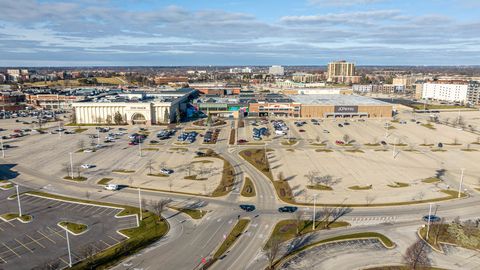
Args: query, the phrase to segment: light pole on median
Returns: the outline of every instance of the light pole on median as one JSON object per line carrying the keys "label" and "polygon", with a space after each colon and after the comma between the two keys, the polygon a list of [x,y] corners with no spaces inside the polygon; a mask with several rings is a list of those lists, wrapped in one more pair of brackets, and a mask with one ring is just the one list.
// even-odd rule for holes
{"label": "light pole on median", "polygon": [[142,209],[141,194],[141,190],[142,189],[138,188],[138,196],[139,202],[140,216],[140,220],[144,219],[143,218]]}
{"label": "light pole on median", "polygon": [[397,139],[395,138],[394,142],[393,153],[392,152],[393,158],[395,158],[396,147],[397,143]]}
{"label": "light pole on median", "polygon": [[73,179],[73,153],[71,152],[69,153],[70,157],[70,164],[71,176],[72,181]]}
{"label": "light pole on median", "polygon": [[142,157],[142,150],[141,145],[141,141],[138,142],[139,148],[139,156]]}
{"label": "light pole on median", "polygon": [[97,145],[101,144],[100,143],[100,133],[98,129],[97,130]]}
{"label": "light pole on median", "polygon": [[462,197],[461,196],[462,184],[463,186],[464,171],[466,169],[462,168],[461,171],[460,185],[459,187],[458,194],[458,198]]}
{"label": "light pole on median", "polygon": [[18,185],[15,185],[16,189],[17,196],[18,206],[19,214],[20,218],[22,216],[22,212],[20,200],[19,187]]}
{"label": "light pole on median", "polygon": [[0,144],[2,152],[2,158],[5,158],[5,151],[3,141],[3,139],[4,138],[0,137]]}
{"label": "light pole on median", "polygon": [[427,225],[426,240],[428,241],[429,236],[429,232],[431,219],[432,203],[430,203],[429,206],[429,213],[428,218]]}
{"label": "light pole on median", "polygon": [[68,251],[69,261],[69,267],[72,267],[72,262],[71,251],[69,239],[69,233],[67,228],[65,225],[66,238]]}
{"label": "light pole on median", "polygon": [[315,194],[314,197],[314,204],[312,216],[312,228],[313,232],[315,230],[316,214],[316,200],[317,194]]}

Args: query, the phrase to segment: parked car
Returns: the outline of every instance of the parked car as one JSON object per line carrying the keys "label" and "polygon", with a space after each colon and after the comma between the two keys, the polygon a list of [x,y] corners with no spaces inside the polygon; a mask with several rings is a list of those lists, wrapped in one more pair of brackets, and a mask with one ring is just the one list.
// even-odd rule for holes
{"label": "parked car", "polygon": [[160,171],[162,174],[166,174],[169,175],[173,173],[174,171],[170,169],[165,168],[161,168],[163,169],[160,169]]}
{"label": "parked car", "polygon": [[116,184],[109,184],[105,185],[104,189],[108,190],[115,191],[119,189],[119,186]]}
{"label": "parked car", "polygon": [[300,129],[299,132],[303,132],[302,133],[307,131],[303,130],[305,129]]}
{"label": "parked car", "polygon": [[83,164],[82,163],[81,168],[87,169],[95,167],[95,165],[89,164]]}
{"label": "parked car", "polygon": [[242,204],[238,206],[243,210],[247,212],[251,212],[255,210],[255,206],[254,205]]}
{"label": "parked car", "polygon": [[379,142],[383,145],[387,145],[388,144],[384,141]]}
{"label": "parked car", "polygon": [[237,141],[239,144],[243,143],[247,143],[248,141],[244,139],[241,139]]}
{"label": "parked car", "polygon": [[343,125],[339,123],[338,126],[339,127],[343,127]]}
{"label": "parked car", "polygon": [[337,139],[335,143],[338,145],[343,145],[346,144],[342,141],[338,140]]}
{"label": "parked car", "polygon": [[292,206],[286,206],[278,208],[279,212],[292,213],[296,211],[297,211],[298,207]]}

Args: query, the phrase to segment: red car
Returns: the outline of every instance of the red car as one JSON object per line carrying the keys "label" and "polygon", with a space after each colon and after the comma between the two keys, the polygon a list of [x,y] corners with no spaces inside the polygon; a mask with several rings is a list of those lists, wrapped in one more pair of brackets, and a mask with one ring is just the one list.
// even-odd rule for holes
{"label": "red car", "polygon": [[337,140],[335,143],[338,145],[342,145],[345,143],[343,141]]}
{"label": "red car", "polygon": [[307,132],[303,129],[300,129],[299,132]]}
{"label": "red car", "polygon": [[137,145],[137,143],[132,141],[127,144],[131,145]]}
{"label": "red car", "polygon": [[238,140],[237,142],[241,144],[242,143],[246,143],[249,141],[242,139]]}

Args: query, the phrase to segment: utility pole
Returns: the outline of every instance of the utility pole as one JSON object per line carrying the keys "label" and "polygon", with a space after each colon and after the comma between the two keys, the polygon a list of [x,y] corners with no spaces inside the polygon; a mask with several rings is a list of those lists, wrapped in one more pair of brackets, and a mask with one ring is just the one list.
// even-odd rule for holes
{"label": "utility pole", "polygon": [[462,186],[463,185],[464,171],[466,169],[462,168],[461,171],[460,185],[459,187],[458,194],[458,198],[462,197],[461,196]]}
{"label": "utility pole", "polygon": [[5,151],[3,141],[3,139],[0,135],[0,145],[2,152],[2,158],[5,158]]}
{"label": "utility pole", "polygon": [[59,137],[60,139],[62,134],[61,129],[60,122],[59,121],[58,128]]}
{"label": "utility pole", "polygon": [[72,157],[73,153],[71,152],[69,153],[70,157],[70,162],[71,176],[72,181],[73,179],[73,155]]}
{"label": "utility pole", "polygon": [[72,261],[71,252],[69,238],[69,233],[67,227],[65,227],[66,234],[67,246],[68,250],[69,262],[69,267],[72,267]]}
{"label": "utility pole", "polygon": [[316,230],[315,229],[316,215],[316,200],[317,194],[315,194],[314,197],[314,204],[312,216],[312,231]]}
{"label": "utility pole", "polygon": [[100,133],[98,129],[97,130],[97,145],[101,144],[100,143]]}
{"label": "utility pole", "polygon": [[143,220],[142,206],[141,199],[141,190],[142,189],[138,188],[138,196],[139,202],[140,216],[140,220]]}
{"label": "utility pole", "polygon": [[19,214],[20,218],[22,216],[22,212],[20,200],[19,187],[18,185],[15,185],[16,189],[17,197],[18,204]]}
{"label": "utility pole", "polygon": [[432,203],[430,203],[429,206],[429,213],[428,218],[427,225],[426,240],[428,241],[429,236],[429,232],[431,219]]}
{"label": "utility pole", "polygon": [[395,139],[394,142],[393,153],[392,154],[394,159],[395,159],[396,147],[397,143],[397,139]]}

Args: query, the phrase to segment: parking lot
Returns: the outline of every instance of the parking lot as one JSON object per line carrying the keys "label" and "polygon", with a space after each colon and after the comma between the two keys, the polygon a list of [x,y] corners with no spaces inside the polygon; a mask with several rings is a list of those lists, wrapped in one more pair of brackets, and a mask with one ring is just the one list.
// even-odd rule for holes
{"label": "parking lot", "polygon": [[[8,222],[0,221],[0,269],[31,269],[35,267],[42,267],[49,265],[61,268],[67,267],[69,262],[66,238],[66,230],[57,225],[62,220],[87,225],[88,229],[80,235],[69,234],[73,263],[83,259],[88,255],[87,250],[99,251],[120,243],[126,238],[116,231],[136,226],[136,216],[118,218],[114,216],[122,210],[116,208],[88,205],[71,202],[65,202],[23,194],[21,200],[23,213],[33,216],[33,221],[25,224],[17,220],[12,220]],[[13,188],[7,191],[0,191],[0,198],[2,202],[0,209],[1,213],[18,213],[17,201],[6,199],[15,193]]]}
{"label": "parking lot", "polygon": [[367,254],[371,254],[373,252],[385,252],[387,249],[376,239],[363,239],[361,240],[351,240],[334,243],[329,243],[308,249],[299,253],[280,267],[280,269],[320,269],[323,262],[328,259],[337,257],[342,255],[346,255],[354,253],[358,255],[359,252]]}

